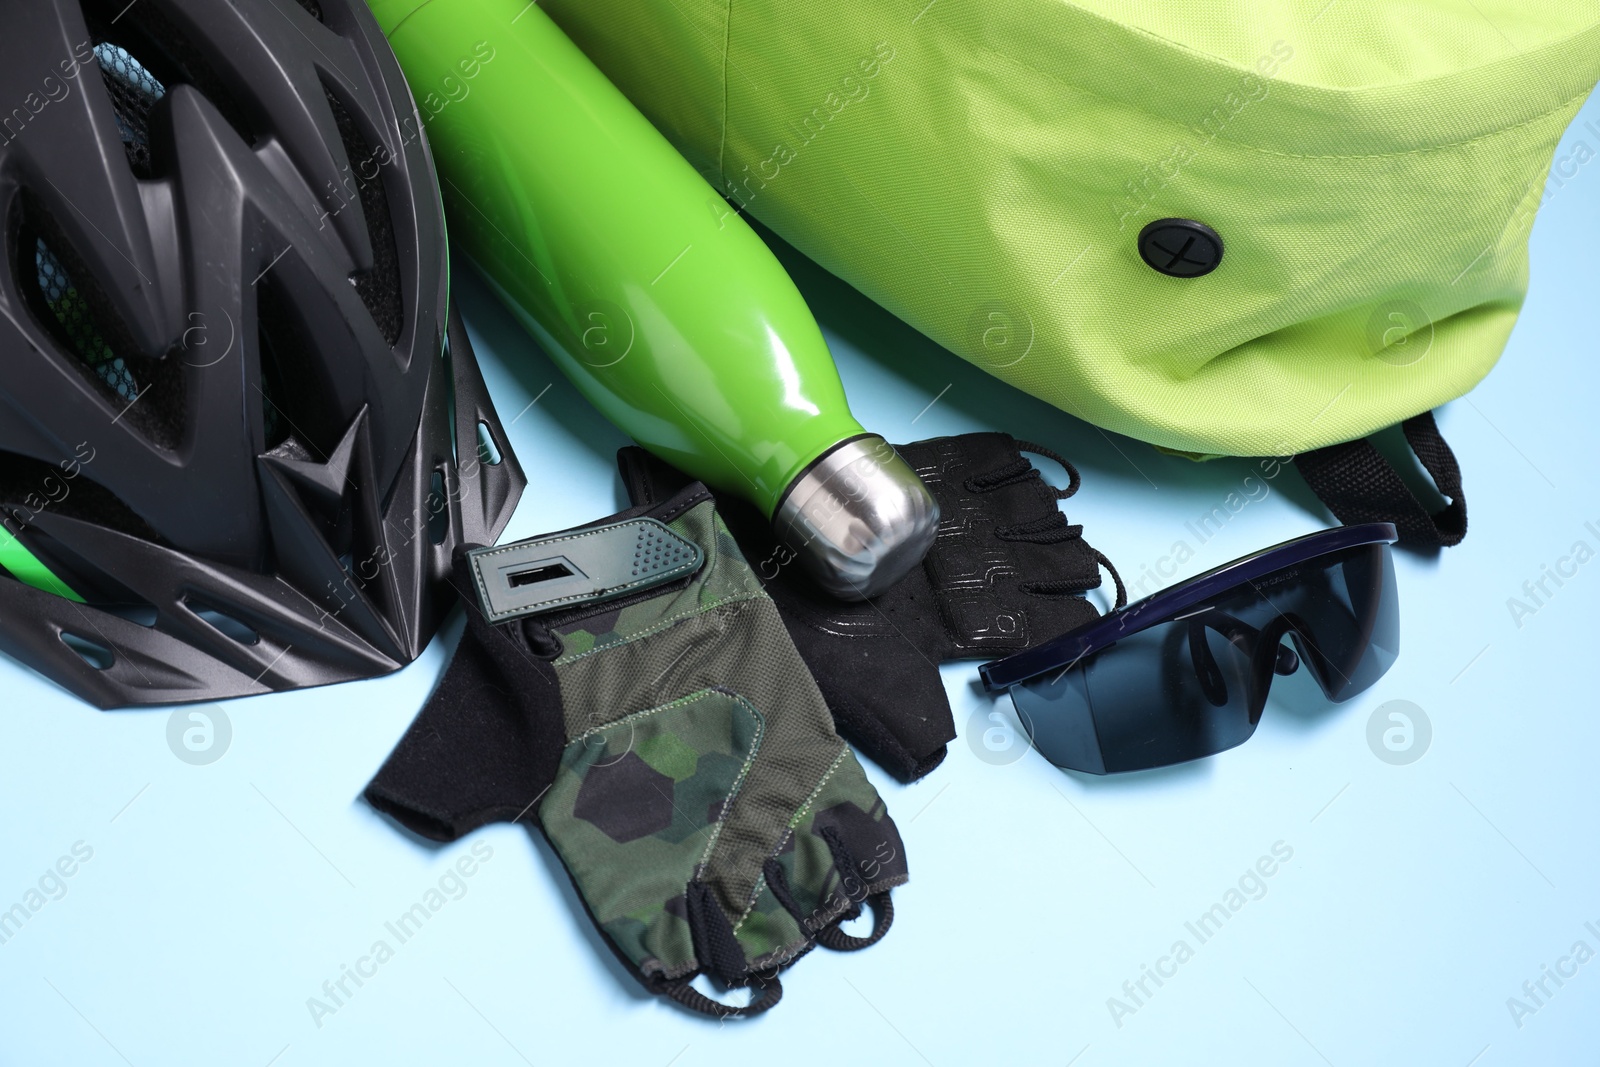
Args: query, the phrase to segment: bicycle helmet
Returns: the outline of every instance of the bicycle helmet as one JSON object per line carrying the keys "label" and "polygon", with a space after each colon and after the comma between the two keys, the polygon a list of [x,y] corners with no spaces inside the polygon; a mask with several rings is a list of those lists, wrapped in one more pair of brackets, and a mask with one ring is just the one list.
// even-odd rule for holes
{"label": "bicycle helmet", "polygon": [[443,209],[422,126],[398,65],[365,5],[357,0],[35,0],[8,11],[0,49],[0,157],[0,642],[1,649],[100,707],[190,702],[311,686],[387,673],[417,657],[456,598],[445,582],[455,545],[496,540],[524,486],[459,319],[450,309]]}

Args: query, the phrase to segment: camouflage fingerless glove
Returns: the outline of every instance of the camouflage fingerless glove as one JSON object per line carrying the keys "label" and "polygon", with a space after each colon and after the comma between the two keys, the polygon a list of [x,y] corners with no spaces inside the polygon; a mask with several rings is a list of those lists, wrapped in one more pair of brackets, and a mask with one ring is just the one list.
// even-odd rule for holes
{"label": "camouflage fingerless glove", "polygon": [[[887,892],[908,879],[899,831],[850,750],[835,732],[828,709],[769,598],[724,526],[707,491],[696,483],[657,507],[633,509],[591,527],[468,554],[458,568],[470,624],[443,682],[366,792],[370,802],[426,836],[450,840],[487,821],[525,819],[534,810],[598,926],[647,987],[708,1015],[757,1014],[782,996],[776,973],[817,943],[840,949],[862,948],[882,937],[892,917]],[[739,1012],[704,997],[687,983],[703,972],[730,986],[758,985],[753,1004]],[[878,923],[870,937],[851,937],[838,928],[870,903]]]}

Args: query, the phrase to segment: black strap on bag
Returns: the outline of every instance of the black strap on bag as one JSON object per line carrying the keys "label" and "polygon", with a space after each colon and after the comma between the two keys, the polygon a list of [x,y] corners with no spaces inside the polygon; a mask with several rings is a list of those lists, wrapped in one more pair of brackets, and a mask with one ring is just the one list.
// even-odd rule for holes
{"label": "black strap on bag", "polygon": [[1431,514],[1390,462],[1365,438],[1303,453],[1294,460],[1311,489],[1344,525],[1383,521],[1395,523],[1402,545],[1417,548],[1453,547],[1463,539],[1467,530],[1467,513],[1458,461],[1438,430],[1432,412],[1424,412],[1401,424],[1408,444],[1449,505]]}

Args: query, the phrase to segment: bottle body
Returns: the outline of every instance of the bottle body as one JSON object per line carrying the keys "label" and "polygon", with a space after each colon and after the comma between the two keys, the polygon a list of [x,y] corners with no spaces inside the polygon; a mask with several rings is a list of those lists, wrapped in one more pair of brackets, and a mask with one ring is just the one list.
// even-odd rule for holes
{"label": "bottle body", "polygon": [[770,518],[799,475],[837,444],[865,433],[852,415],[821,333],[798,291],[761,239],[537,7],[513,0],[372,0],[416,96],[439,173],[453,240],[582,392],[602,413],[650,450],[709,485],[750,499]]}

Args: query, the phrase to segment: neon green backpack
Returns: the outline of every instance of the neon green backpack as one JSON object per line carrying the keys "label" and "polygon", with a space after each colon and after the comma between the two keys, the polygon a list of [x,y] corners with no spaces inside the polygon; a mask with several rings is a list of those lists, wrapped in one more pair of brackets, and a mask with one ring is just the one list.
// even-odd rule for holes
{"label": "neon green backpack", "polygon": [[[1020,388],[1097,425],[1193,456],[1297,457],[1300,471],[1343,522],[1390,519],[1413,544],[1455,544],[1467,528],[1459,472],[1430,410],[1472,389],[1500,356],[1528,282],[1527,237],[1557,142],[1600,75],[1600,12],[1574,0],[1245,0],[1135,5],[1117,0],[545,0],[543,6],[713,183],[802,251],[947,348]],[[1432,515],[1364,437],[1398,423],[1450,506]]]}

